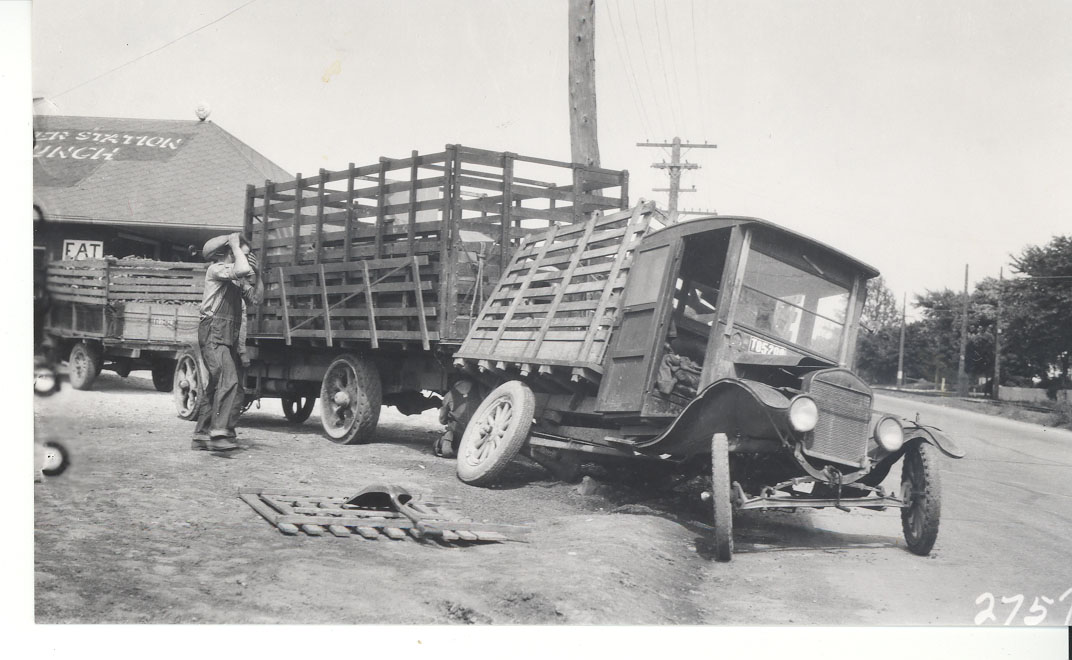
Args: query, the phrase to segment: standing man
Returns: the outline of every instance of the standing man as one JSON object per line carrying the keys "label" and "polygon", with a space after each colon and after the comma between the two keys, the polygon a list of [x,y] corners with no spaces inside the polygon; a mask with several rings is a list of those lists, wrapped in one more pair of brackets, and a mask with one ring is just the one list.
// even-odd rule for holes
{"label": "standing man", "polygon": [[248,244],[238,233],[212,238],[203,247],[203,257],[211,263],[207,270],[198,333],[200,351],[208,373],[208,380],[200,398],[197,422],[191,448],[218,451],[229,451],[239,448],[235,441],[235,424],[242,408],[244,393],[239,367],[242,363],[239,353],[240,335],[243,319],[244,303],[257,304],[263,291],[263,282],[256,269],[257,261]]}

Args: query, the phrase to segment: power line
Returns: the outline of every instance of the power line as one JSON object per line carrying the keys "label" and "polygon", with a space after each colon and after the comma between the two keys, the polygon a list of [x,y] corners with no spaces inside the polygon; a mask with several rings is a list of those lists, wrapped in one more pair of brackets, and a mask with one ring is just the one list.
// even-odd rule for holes
{"label": "power line", "polygon": [[[633,0],[632,5],[634,19],[637,30],[638,38],[641,44],[642,52],[642,60],[646,69],[649,82],[654,80],[648,63],[648,59],[644,54],[648,53],[643,37],[643,31],[640,23],[635,0]],[[656,93],[652,95],[655,103],[657,114],[657,119],[661,120],[663,119],[661,107],[658,102],[659,95]]]}
{"label": "power line", "polygon": [[691,25],[694,54],[694,73],[696,82],[698,102],[701,116],[701,125],[705,134],[710,133],[707,129],[707,105],[703,93],[703,87],[701,81],[700,61],[698,53],[698,40],[696,34],[696,28],[695,5],[694,0],[690,0]]}
{"label": "power line", "polygon": [[681,127],[681,123],[678,114],[678,105],[673,98],[673,91],[670,84],[667,72],[666,59],[664,55],[662,43],[662,30],[658,15],[657,6],[653,1],[652,7],[656,28],[657,44],[659,53],[660,67],[667,93],[667,98],[670,99],[671,114],[671,118],[674,123],[674,127],[675,133],[680,131]]}
{"label": "power line", "polygon": [[94,77],[51,97],[55,99],[111,74],[125,67],[160,51],[172,45],[177,42],[221,21],[231,15],[257,1],[258,0],[249,0],[249,1],[214,20],[180,36],[152,50]]}
{"label": "power line", "polygon": [[[643,100],[643,96],[632,63],[631,55],[624,34],[624,27],[620,25],[621,20],[619,11],[619,24],[617,32],[610,12],[609,5],[605,5],[608,22],[611,26],[612,37],[618,50],[620,58],[626,66],[628,70],[627,82],[634,97],[634,103],[638,107],[645,132],[651,134],[650,123]],[[622,55],[624,41],[625,56]],[[619,32],[622,36],[619,42]]]}
{"label": "power line", "polygon": [[678,76],[676,56],[674,52],[673,43],[674,42],[672,30],[670,28],[670,21],[665,0],[660,0],[663,12],[664,23],[667,35],[668,49],[670,54],[671,64],[670,69],[677,100],[677,107],[682,110],[684,109],[683,99],[680,88]]}

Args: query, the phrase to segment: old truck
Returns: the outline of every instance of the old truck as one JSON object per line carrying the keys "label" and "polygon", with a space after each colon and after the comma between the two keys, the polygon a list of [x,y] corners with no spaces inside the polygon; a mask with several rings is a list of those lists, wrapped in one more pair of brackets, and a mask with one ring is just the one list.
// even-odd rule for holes
{"label": "old truck", "polygon": [[46,286],[49,302],[44,324],[44,332],[54,354],[67,360],[67,376],[74,389],[90,389],[102,369],[109,369],[125,377],[133,370],[150,369],[155,389],[165,392],[172,390],[177,362],[196,363],[198,308],[204,285],[205,264],[108,258],[55,261],[47,265]]}
{"label": "old truck", "polygon": [[[628,461],[646,470],[712,477],[705,495],[713,507],[716,558],[731,559],[733,510],[815,507],[900,508],[906,546],[915,554],[928,555],[936,540],[940,513],[938,456],[963,457],[955,442],[939,429],[875,411],[871,388],[850,370],[868,281],[877,270],[812,239],[758,218],[720,216],[701,218],[658,229],[649,225],[650,210],[641,205],[631,211],[594,215],[586,222],[530,235],[517,250],[453,359],[471,390],[486,394],[471,413],[449,416],[463,430],[457,463],[458,478],[473,485],[491,485],[520,451],[565,473],[585,460]],[[887,489],[882,482],[900,460],[900,486]]]}
{"label": "old truck", "polygon": [[[593,212],[622,209],[628,205],[628,176],[625,172],[448,144],[442,152],[411,155],[304,177],[247,188],[244,231],[258,257],[265,286],[264,300],[247,314],[247,350],[250,360],[244,383],[254,398],[280,398],[284,415],[293,422],[306,421],[319,399],[321,425],[329,440],[347,445],[372,439],[382,405],[392,405],[408,415],[441,406],[443,396],[462,375],[451,367],[453,356],[523,237],[551,226],[583,224]],[[180,415],[199,397],[202,373],[195,359],[180,358],[175,377],[175,395]]]}

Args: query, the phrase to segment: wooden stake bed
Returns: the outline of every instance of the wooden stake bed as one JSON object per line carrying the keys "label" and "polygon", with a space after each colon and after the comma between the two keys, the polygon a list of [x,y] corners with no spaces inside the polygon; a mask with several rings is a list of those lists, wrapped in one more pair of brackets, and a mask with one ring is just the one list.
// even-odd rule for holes
{"label": "wooden stake bed", "polygon": [[589,212],[625,208],[628,204],[628,173],[448,144],[443,152],[399,158],[382,158],[376,163],[337,171],[321,170],[317,175],[247,188],[244,230],[258,254],[265,279],[264,300],[251,315],[249,336],[255,340],[282,341],[289,345],[328,345],[357,342],[375,350],[384,341],[428,350],[439,341],[459,342],[465,335],[522,236],[556,225],[581,224]]}
{"label": "wooden stake bed", "polygon": [[406,507],[408,514],[393,510],[361,508],[346,504],[347,496],[324,495],[256,489],[239,489],[239,497],[284,534],[293,535],[304,533],[310,536],[322,536],[329,535],[374,540],[386,537],[393,540],[429,538],[444,543],[497,542],[519,539],[530,530],[522,526],[482,523],[465,519],[461,513],[442,507],[439,503],[410,501]]}
{"label": "wooden stake bed", "polygon": [[635,246],[648,227],[654,204],[646,203],[627,211],[592,217],[585,223],[568,226],[555,226],[527,238],[518,249],[455,357],[455,363],[464,367],[492,371],[517,370],[523,376],[533,373],[563,373],[571,379],[598,382],[607,345],[617,317]]}

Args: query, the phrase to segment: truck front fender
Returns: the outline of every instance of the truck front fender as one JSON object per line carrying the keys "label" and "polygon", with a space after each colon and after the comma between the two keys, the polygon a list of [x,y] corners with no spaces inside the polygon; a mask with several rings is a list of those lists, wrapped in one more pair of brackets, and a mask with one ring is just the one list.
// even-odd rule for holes
{"label": "truck front fender", "polygon": [[648,441],[638,444],[645,452],[684,458],[709,452],[711,436],[720,431],[731,436],[739,434],[752,437],[786,439],[791,432],[788,425],[787,410],[791,399],[781,392],[763,383],[744,379],[727,378],[712,383],[689,402],[663,433]]}
{"label": "truck front fender", "polygon": [[951,437],[936,427],[928,426],[912,423],[904,426],[905,445],[917,440],[929,443],[951,458],[962,458],[967,454]]}

